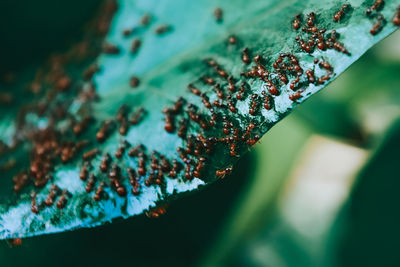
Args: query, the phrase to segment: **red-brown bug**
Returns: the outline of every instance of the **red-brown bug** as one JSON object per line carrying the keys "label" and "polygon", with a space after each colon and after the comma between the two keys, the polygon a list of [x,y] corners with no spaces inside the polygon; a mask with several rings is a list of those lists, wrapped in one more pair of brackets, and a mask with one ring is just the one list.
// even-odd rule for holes
{"label": "red-brown bug", "polygon": [[83,154],[83,156],[82,156],[84,160],[90,160],[94,158],[99,152],[99,149],[95,148]]}
{"label": "red-brown bug", "polygon": [[223,13],[222,9],[218,7],[218,9],[217,7],[214,11],[214,16],[217,22],[222,22],[223,18]]}
{"label": "red-brown bug", "polygon": [[338,42],[334,42],[336,43],[333,43],[333,48],[337,51],[341,52],[345,54],[350,55],[350,52],[343,46],[344,45]]}
{"label": "red-brown bug", "polygon": [[111,122],[113,121],[105,121],[102,125],[98,132],[96,133],[96,137],[98,142],[103,142],[106,138],[109,133],[111,127],[113,123]]}
{"label": "red-brown bug", "polygon": [[269,95],[266,95],[268,94],[264,91],[262,91],[261,94],[263,95],[264,99],[263,101],[264,105],[263,105],[266,110],[270,110],[272,108],[271,103],[271,99]]}
{"label": "red-brown bug", "polygon": [[90,174],[89,177],[89,178],[86,184],[86,188],[85,189],[87,193],[90,193],[92,190],[95,183],[95,178],[94,174]]}
{"label": "red-brown bug", "polygon": [[301,14],[297,14],[299,15],[296,15],[294,20],[292,24],[292,25],[295,30],[299,29],[301,21]]}
{"label": "red-brown bug", "polygon": [[20,238],[14,238],[12,239],[8,239],[6,240],[8,244],[10,247],[14,247],[22,245],[22,239]]}
{"label": "red-brown bug", "polygon": [[297,86],[300,81],[300,76],[297,76],[292,82],[290,85],[290,89],[294,90]]}
{"label": "red-brown bug", "polygon": [[121,159],[123,154],[125,151],[126,146],[123,144],[121,144],[118,148],[115,153],[115,157],[119,159]]}
{"label": "red-brown bug", "polygon": [[56,185],[52,185],[50,189],[50,191],[47,198],[46,197],[45,204],[47,206],[52,206],[55,198],[59,191],[60,190],[58,186]]}
{"label": "red-brown bug", "polygon": [[72,84],[72,80],[68,77],[65,76],[65,77],[60,78],[57,82],[56,87],[58,90],[62,92],[62,91],[66,91],[71,85]]}
{"label": "red-brown bug", "polygon": [[202,76],[201,79],[205,84],[210,85],[214,85],[215,81],[214,79],[210,77]]}
{"label": "red-brown bug", "polygon": [[61,195],[58,201],[57,202],[56,206],[60,209],[64,208],[67,202],[67,198],[68,192],[67,190],[63,190]]}
{"label": "red-brown bug", "polygon": [[198,89],[192,84],[188,84],[188,89],[194,94],[198,96],[202,95],[201,94],[201,91]]}
{"label": "red-brown bug", "polygon": [[230,175],[232,172],[232,166],[228,166],[228,167],[224,169],[216,170],[216,176],[219,178],[225,178],[226,175]]}
{"label": "red-brown bug", "polygon": [[376,35],[377,34],[382,30],[384,25],[386,22],[386,21],[382,15],[380,15],[377,17],[377,21],[370,30],[370,34],[372,35]]}
{"label": "red-brown bug", "polygon": [[381,10],[383,7],[385,2],[382,0],[376,0],[373,4],[373,5],[369,7],[366,11],[366,15],[368,16],[372,16],[374,11],[375,12]]}
{"label": "red-brown bug", "polygon": [[400,26],[400,6],[398,6],[396,10],[396,12],[392,20],[392,21],[395,26]]}
{"label": "red-brown bug", "polygon": [[99,66],[97,64],[93,64],[91,65],[87,68],[85,70],[83,73],[83,76],[84,80],[90,80],[97,71],[99,71]]}
{"label": "red-brown bug", "polygon": [[142,152],[139,153],[139,158],[138,171],[139,175],[144,176],[146,173],[145,158],[145,154]]}
{"label": "red-brown bug", "polygon": [[85,166],[83,167],[82,168],[80,172],[80,179],[83,181],[85,181],[87,177],[88,173],[87,167]]}
{"label": "red-brown bug", "polygon": [[135,28],[126,28],[128,29],[124,29],[122,32],[122,34],[124,37],[128,37],[133,33],[134,29]]}
{"label": "red-brown bug", "polygon": [[183,139],[185,139],[187,130],[187,125],[186,125],[187,123],[185,119],[181,119],[179,122],[179,126],[178,133],[177,132],[178,137],[179,137]]}
{"label": "red-brown bug", "polygon": [[332,67],[329,63],[324,61],[320,61],[319,64],[320,67],[323,68],[328,71],[332,71],[333,68]]}
{"label": "red-brown bug", "polygon": [[140,81],[138,77],[134,76],[131,76],[130,80],[129,81],[130,86],[131,88],[135,88],[139,86],[140,85]]}
{"label": "red-brown bug", "polygon": [[305,75],[306,73],[307,78],[310,83],[314,83],[315,81],[314,71],[312,70],[306,70]]}
{"label": "red-brown bug", "polygon": [[248,48],[244,48],[242,51],[242,61],[246,64],[250,64],[251,60],[250,61],[249,50]]}
{"label": "red-brown bug", "polygon": [[163,25],[158,26],[155,30],[155,32],[157,35],[161,35],[168,32],[172,31],[172,26],[165,24]]}
{"label": "red-brown bug", "polygon": [[132,41],[130,50],[132,54],[136,54],[138,51],[141,45],[141,40],[136,38],[137,39],[135,39]]}
{"label": "red-brown bug", "polygon": [[158,207],[152,209],[145,213],[148,218],[150,218],[155,219],[160,217],[160,216],[165,214],[166,212],[166,205]]}
{"label": "red-brown bug", "polygon": [[236,44],[237,42],[237,38],[233,35],[231,35],[228,40],[229,43],[232,44]]}
{"label": "red-brown bug", "polygon": [[130,182],[130,183],[132,186],[132,190],[131,190],[133,195],[139,195],[140,193],[140,185],[137,179],[138,179],[137,175],[134,169],[130,168],[127,169],[127,170]]}
{"label": "red-brown bug", "polygon": [[259,135],[255,135],[254,137],[247,140],[246,139],[246,144],[250,145],[248,146],[253,146],[260,138],[260,136]]}
{"label": "red-brown bug", "polygon": [[108,43],[104,43],[102,49],[103,53],[111,55],[116,55],[120,53],[120,49],[115,45],[110,44]]}
{"label": "red-brown bug", "polygon": [[100,169],[102,172],[106,172],[108,170],[109,164],[111,161],[111,155],[110,157],[109,153],[105,153],[102,160],[100,165]]}
{"label": "red-brown bug", "polygon": [[165,124],[164,128],[167,132],[172,133],[175,131],[174,118],[174,117],[171,113],[169,109],[167,109],[166,112],[164,112],[166,116],[165,117]]}
{"label": "red-brown bug", "polygon": [[232,75],[228,76],[227,81],[228,79],[228,88],[231,93],[234,93],[236,90],[235,86],[235,82],[232,76],[230,76]]}
{"label": "red-brown bug", "polygon": [[143,153],[143,145],[140,144],[132,148],[128,151],[128,155],[131,157],[135,157],[139,155],[142,151]]}
{"label": "red-brown bug", "polygon": [[313,12],[309,13],[307,20],[307,25],[311,27],[312,26],[314,26],[315,20],[315,14],[316,13]]}
{"label": "red-brown bug", "polygon": [[349,4],[344,4],[338,12],[333,16],[333,20],[336,22],[339,22],[343,17],[347,9],[350,7]]}
{"label": "red-brown bug", "polygon": [[31,198],[31,211],[36,214],[37,214],[39,210],[38,209],[37,203],[36,200],[36,194],[37,196],[36,192],[32,192],[30,196]]}
{"label": "red-brown bug", "polygon": [[133,114],[130,120],[130,122],[132,125],[136,125],[140,123],[139,122],[143,119],[143,115],[144,116],[146,112],[144,108],[142,107],[138,107],[140,108],[137,108],[135,112]]}
{"label": "red-brown bug", "polygon": [[201,174],[202,169],[204,168],[204,164],[206,160],[204,157],[201,157],[199,158],[194,171],[193,172],[193,176],[197,178],[199,178]]}
{"label": "red-brown bug", "polygon": [[169,176],[173,178],[175,178],[177,175],[177,171],[178,173],[181,169],[181,166],[179,162],[178,161],[174,159],[173,162],[173,166],[170,172],[169,171]]}
{"label": "red-brown bug", "polygon": [[301,90],[296,91],[293,95],[292,93],[289,97],[290,100],[294,101],[299,99],[303,96],[300,94],[304,91]]}
{"label": "red-brown bug", "polygon": [[84,119],[73,126],[73,131],[76,136],[79,136],[87,127],[89,123],[92,119],[92,117],[88,117],[90,116],[84,118]]}
{"label": "red-brown bug", "polygon": [[249,114],[254,116],[257,110],[259,95],[257,94],[253,94],[251,98],[249,113]]}
{"label": "red-brown bug", "polygon": [[241,87],[239,91],[236,95],[236,97],[238,100],[242,100],[244,98],[243,94],[244,95],[246,87],[245,89],[245,83],[243,83],[242,82]]}
{"label": "red-brown bug", "polygon": [[94,198],[95,201],[99,201],[101,200],[104,193],[104,182],[100,182],[100,183],[95,193]]}
{"label": "red-brown bug", "polygon": [[150,24],[151,20],[151,18],[150,14],[145,14],[141,17],[140,22],[140,24],[144,26],[146,26]]}
{"label": "red-brown bug", "polygon": [[218,98],[222,100],[225,99],[224,94],[221,89],[219,84],[215,84],[214,87],[215,90],[217,94]]}

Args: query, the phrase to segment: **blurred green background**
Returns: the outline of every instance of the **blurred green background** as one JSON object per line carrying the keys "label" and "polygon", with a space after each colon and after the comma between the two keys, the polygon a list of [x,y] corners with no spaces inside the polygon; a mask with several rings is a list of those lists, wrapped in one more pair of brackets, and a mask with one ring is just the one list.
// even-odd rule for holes
{"label": "blurred green background", "polygon": [[[400,32],[398,31],[372,49],[330,85],[298,108],[263,137],[260,143],[238,163],[232,175],[200,191],[170,203],[166,215],[156,220],[140,216],[95,228],[25,239],[20,247],[10,248],[4,241],[0,245],[0,266],[400,266],[400,213],[397,208],[400,203],[400,176],[398,167],[400,144]],[[26,8],[18,8],[19,16],[15,16],[16,2],[6,0],[0,2],[1,55],[0,70],[17,70],[43,60],[50,52],[61,49],[78,35],[77,26],[90,17],[98,1],[20,1]]]}

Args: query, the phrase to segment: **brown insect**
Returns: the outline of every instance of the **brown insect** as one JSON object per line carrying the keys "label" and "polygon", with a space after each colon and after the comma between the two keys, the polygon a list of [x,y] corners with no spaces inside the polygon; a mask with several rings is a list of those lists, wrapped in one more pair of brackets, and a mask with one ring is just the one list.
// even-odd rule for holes
{"label": "brown insect", "polygon": [[244,48],[242,51],[242,61],[246,64],[250,64],[251,60],[249,54],[249,50],[248,48]]}
{"label": "brown insect", "polygon": [[128,151],[128,155],[131,157],[139,156],[138,155],[142,152],[143,152],[143,145],[140,144],[132,148]]}
{"label": "brown insect", "polygon": [[131,88],[135,88],[139,86],[140,85],[140,81],[138,77],[134,76],[131,76],[130,80],[129,81],[130,86]]}
{"label": "brown insect", "polygon": [[130,183],[132,186],[132,190],[131,190],[133,195],[139,195],[140,193],[140,185],[137,179],[138,178],[135,170],[131,168],[128,168],[127,170],[130,182]]}
{"label": "brown insect", "polygon": [[83,154],[83,156],[82,156],[84,160],[90,160],[94,158],[99,152],[99,149],[95,148]]}
{"label": "brown insect", "polygon": [[99,201],[101,200],[104,193],[104,182],[100,182],[100,183],[95,193],[94,198],[95,201]]}
{"label": "brown insect", "polygon": [[133,114],[130,120],[130,123],[133,125],[137,125],[142,119],[146,112],[144,108],[142,107],[138,107],[140,108],[137,108],[135,112]]}
{"label": "brown insect", "polygon": [[201,91],[194,86],[193,84],[189,84],[188,87],[189,90],[194,94],[198,96],[199,96],[201,95]]}
{"label": "brown insect", "polygon": [[224,169],[216,170],[216,176],[220,178],[225,178],[226,175],[230,175],[232,172],[232,166],[228,166],[228,167]]}
{"label": "brown insect", "polygon": [[94,174],[90,174],[89,178],[86,184],[86,188],[85,189],[87,193],[90,193],[92,190],[95,183],[95,178]]}
{"label": "brown insect", "polygon": [[120,53],[120,49],[115,45],[110,44],[108,43],[104,43],[102,49],[103,53],[111,55],[116,55]]}
{"label": "brown insect", "polygon": [[222,9],[218,7],[218,9],[217,7],[214,11],[214,16],[217,22],[222,22],[223,18],[223,11]]}
{"label": "brown insect", "polygon": [[258,105],[258,101],[259,95],[257,94],[253,94],[251,98],[250,108],[249,110],[249,114],[254,116],[257,110]]}
{"label": "brown insect", "polygon": [[157,35],[161,35],[168,32],[172,31],[172,26],[165,24],[163,25],[158,26],[155,30],[155,32]]}
{"label": "brown insect", "polygon": [[142,152],[140,153],[139,154],[139,158],[138,171],[139,175],[144,176],[146,174],[145,157],[144,153]]}
{"label": "brown insect", "polygon": [[299,29],[301,22],[301,14],[297,14],[299,15],[296,15],[294,20],[292,24],[292,25],[295,30]]}
{"label": "brown insect", "polygon": [[180,124],[177,135],[181,138],[184,139],[186,137],[187,127],[186,123],[187,123],[185,119],[181,119],[179,122],[179,126]]}
{"label": "brown insect", "polygon": [[45,201],[45,205],[48,206],[52,206],[55,198],[57,195],[60,189],[59,188],[57,185],[52,185],[50,189],[50,191]]}
{"label": "brown insect", "polygon": [[87,167],[86,166],[82,167],[82,168],[80,172],[80,176],[79,174],[81,180],[84,181],[86,180],[88,173]]}
{"label": "brown insect", "polygon": [[229,43],[232,44],[236,44],[237,42],[237,38],[233,35],[231,35],[228,40]]}
{"label": "brown insect", "polygon": [[384,25],[386,22],[386,21],[382,15],[380,15],[377,17],[377,21],[370,30],[370,34],[372,35],[376,35],[377,34],[382,30]]}
{"label": "brown insect", "polygon": [[305,74],[307,75],[307,78],[310,83],[314,83],[315,81],[314,71],[312,70],[306,70]]}
{"label": "brown insect", "polygon": [[346,10],[349,8],[349,4],[344,4],[338,12],[333,16],[333,20],[336,22],[338,22],[342,19],[344,15]]}
{"label": "brown insect", "polygon": [[312,26],[314,26],[315,20],[315,14],[316,13],[313,12],[309,13],[307,20],[307,25],[311,27]]}
{"label": "brown insect", "polygon": [[366,15],[368,16],[372,16],[374,12],[381,10],[383,7],[385,2],[382,0],[376,0],[373,4],[373,5],[369,7],[366,11]]}
{"label": "brown insect", "polygon": [[92,119],[92,117],[88,117],[90,116],[86,117],[82,120],[73,126],[73,131],[76,136],[78,136],[85,130]]}
{"label": "brown insect", "polygon": [[271,99],[269,95],[266,95],[268,94],[264,91],[262,91],[261,94],[263,95],[264,99],[263,101],[264,105],[263,105],[266,110],[270,110],[272,108],[271,103]]}
{"label": "brown insect", "polygon": [[136,38],[136,39],[133,40],[131,44],[131,50],[130,48],[131,53],[136,54],[138,51],[141,45],[141,40]]}
{"label": "brown insect", "polygon": [[292,93],[289,97],[290,100],[294,101],[299,99],[303,96],[300,94],[304,91],[301,90],[296,91],[293,95]]}
{"label": "brown insect", "polygon": [[329,63],[324,61],[320,61],[319,64],[320,67],[328,71],[332,71],[333,68],[332,67]]}
{"label": "brown insect", "polygon": [[105,153],[102,160],[100,165],[100,169],[102,172],[106,172],[108,170],[109,164],[111,161],[111,155],[110,157],[109,153]]}
{"label": "brown insect", "polygon": [[57,202],[56,206],[60,209],[64,208],[67,202],[67,198],[68,192],[67,190],[63,190],[61,195],[58,201]]}
{"label": "brown insect", "polygon": [[174,118],[175,117],[171,114],[170,109],[168,109],[164,112],[165,114],[165,124],[164,128],[167,132],[172,133],[175,131]]}
{"label": "brown insect", "polygon": [[178,161],[174,159],[173,162],[173,166],[170,172],[169,171],[169,176],[173,178],[175,178],[177,175],[177,171],[178,173],[181,169],[181,166],[179,162]]}
{"label": "brown insect", "polygon": [[109,133],[110,129],[111,131],[112,121],[105,121],[102,125],[98,132],[96,133],[96,137],[98,142],[103,142],[106,138]]}
{"label": "brown insect", "polygon": [[395,26],[400,26],[400,6],[398,6],[396,10],[396,12],[392,20],[392,21]]}
{"label": "brown insect", "polygon": [[197,163],[194,171],[193,172],[193,176],[197,178],[199,178],[201,174],[202,169],[204,168],[204,164],[206,160],[204,157],[200,157]]}
{"label": "brown insect", "polygon": [[242,100],[244,96],[243,96],[245,92],[245,88],[246,90],[245,86],[246,86],[244,82],[243,84],[242,82],[241,87],[239,91],[236,95],[236,97],[238,100]]}
{"label": "brown insect", "polygon": [[141,17],[140,22],[140,24],[144,26],[146,26],[150,24],[151,20],[151,18],[150,14],[145,14]]}
{"label": "brown insect", "polygon": [[32,192],[30,196],[31,198],[31,211],[36,214],[37,214],[39,210],[38,209],[37,203],[36,200],[36,194],[37,196],[36,192]]}
{"label": "brown insect", "polygon": [[83,78],[86,80],[90,80],[93,76],[95,73],[99,71],[99,66],[97,64],[93,64],[91,65],[87,68],[85,70],[83,73]]}

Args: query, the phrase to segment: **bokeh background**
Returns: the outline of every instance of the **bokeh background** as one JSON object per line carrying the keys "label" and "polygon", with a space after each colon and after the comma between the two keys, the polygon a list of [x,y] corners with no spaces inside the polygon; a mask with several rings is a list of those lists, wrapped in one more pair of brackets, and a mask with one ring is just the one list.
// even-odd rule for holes
{"label": "bokeh background", "polygon": [[[170,203],[167,214],[158,219],[149,219],[143,215],[126,220],[120,220],[95,228],[25,239],[21,246],[12,248],[5,242],[0,243],[0,266],[300,266],[400,266],[400,170],[399,163],[400,137],[400,30],[373,48],[321,92],[312,97],[276,126],[239,162],[231,176],[219,181],[205,189]],[[92,0],[62,0],[20,1],[2,0],[0,4],[0,59],[0,73],[5,76],[9,70],[15,71],[40,63],[52,52],[64,49],[79,35],[79,25],[90,18],[99,2]]]}

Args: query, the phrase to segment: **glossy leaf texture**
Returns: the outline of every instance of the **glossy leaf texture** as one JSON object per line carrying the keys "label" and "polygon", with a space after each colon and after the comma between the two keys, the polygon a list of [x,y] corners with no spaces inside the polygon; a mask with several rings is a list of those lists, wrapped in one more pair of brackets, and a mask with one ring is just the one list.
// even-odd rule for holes
{"label": "glossy leaf texture", "polygon": [[[374,4],[370,1],[293,1],[248,1],[238,0],[228,1],[124,1],[120,0],[101,54],[97,60],[98,70],[90,82],[84,82],[77,94],[57,92],[46,112],[28,109],[23,113],[24,123],[16,123],[15,112],[5,112],[6,116],[0,120],[1,137],[4,149],[0,160],[4,164],[15,158],[18,163],[12,170],[2,172],[0,214],[0,238],[25,237],[99,225],[118,217],[128,217],[146,212],[151,218],[164,214],[163,204],[179,195],[202,187],[214,181],[228,176],[236,161],[274,125],[296,106],[321,89],[341,73],[374,44],[397,29],[392,20],[400,1],[391,1],[374,8],[368,17],[365,11]],[[75,84],[81,78],[79,67],[69,75]],[[57,105],[63,106],[64,116],[55,116]],[[18,188],[19,193],[12,192],[12,176]],[[333,17],[342,9],[338,22]]]}

